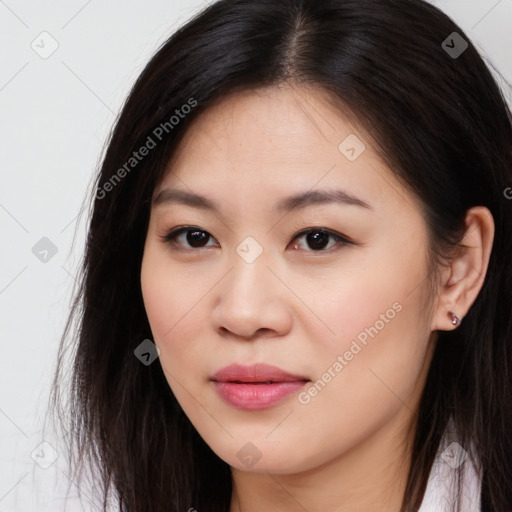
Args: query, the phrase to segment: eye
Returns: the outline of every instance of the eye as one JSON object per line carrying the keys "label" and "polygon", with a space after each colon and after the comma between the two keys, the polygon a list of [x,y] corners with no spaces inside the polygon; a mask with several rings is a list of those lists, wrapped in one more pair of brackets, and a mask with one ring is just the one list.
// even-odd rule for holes
{"label": "eye", "polygon": [[[312,249],[310,250],[304,249],[308,252],[331,252],[330,249],[337,244],[341,246],[348,245],[356,245],[356,243],[341,234],[321,228],[309,228],[295,235],[292,241],[305,237],[306,244]],[[180,246],[186,249],[195,249],[212,246],[207,244],[210,238],[214,238],[206,231],[194,226],[186,226],[173,229],[163,236],[160,236],[164,242]],[[293,249],[301,249],[300,244],[294,243]]]}
{"label": "eye", "polygon": [[[189,226],[178,228],[172,230],[165,235],[160,237],[165,242],[183,246],[188,249],[188,248],[195,249],[193,248],[209,247],[205,244],[212,236],[207,232],[197,227]],[[190,245],[187,248],[184,244],[182,235],[185,235],[184,240]]]}
{"label": "eye", "polygon": [[[294,237],[294,240],[304,237],[306,242],[313,249],[309,251],[307,249],[306,252],[331,252],[328,250],[323,250],[328,246],[327,248],[330,249],[337,244],[341,246],[348,245],[355,245],[355,243],[343,235],[321,228],[310,228],[299,233]],[[292,244],[295,249],[300,248],[298,243]],[[335,242],[329,246],[330,241]]]}

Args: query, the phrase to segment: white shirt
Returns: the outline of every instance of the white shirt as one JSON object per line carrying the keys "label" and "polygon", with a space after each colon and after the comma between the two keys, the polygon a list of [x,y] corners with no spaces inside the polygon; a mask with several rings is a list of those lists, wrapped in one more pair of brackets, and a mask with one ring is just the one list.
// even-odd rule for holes
{"label": "white shirt", "polygon": [[456,474],[458,466],[462,466],[463,473],[461,503],[460,510],[464,512],[480,512],[481,480],[478,471],[471,462],[468,452],[457,443],[452,422],[441,442],[431,471],[423,500],[418,512],[451,512],[450,505],[455,496],[456,488]]}

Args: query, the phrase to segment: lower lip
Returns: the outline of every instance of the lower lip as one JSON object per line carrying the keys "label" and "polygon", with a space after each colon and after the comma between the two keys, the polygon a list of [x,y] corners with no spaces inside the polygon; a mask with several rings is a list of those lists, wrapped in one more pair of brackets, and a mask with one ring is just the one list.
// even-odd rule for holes
{"label": "lower lip", "polygon": [[276,404],[297,391],[305,385],[306,381],[279,382],[267,384],[263,384],[223,382],[213,381],[217,392],[225,401],[236,408],[253,410],[264,409]]}

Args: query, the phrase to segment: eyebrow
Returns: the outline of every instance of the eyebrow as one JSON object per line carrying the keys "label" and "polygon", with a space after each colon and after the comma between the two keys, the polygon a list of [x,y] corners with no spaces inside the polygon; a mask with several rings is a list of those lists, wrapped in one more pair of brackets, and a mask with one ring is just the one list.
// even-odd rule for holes
{"label": "eyebrow", "polygon": [[[338,189],[327,189],[325,190],[311,190],[287,197],[279,201],[275,207],[277,213],[289,212],[293,209],[300,209],[315,205],[331,204],[331,203],[361,207],[366,209],[373,210],[373,208],[365,201],[348,192]],[[219,206],[212,200],[204,196],[188,191],[168,188],[164,188],[154,198],[152,202],[153,206],[158,206],[163,204],[176,203],[218,213],[220,212]]]}

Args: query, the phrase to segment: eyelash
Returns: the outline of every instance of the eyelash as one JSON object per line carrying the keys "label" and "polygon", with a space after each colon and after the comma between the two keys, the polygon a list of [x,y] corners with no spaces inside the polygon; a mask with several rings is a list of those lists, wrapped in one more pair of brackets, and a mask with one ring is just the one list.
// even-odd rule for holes
{"label": "eyelash", "polygon": [[[333,238],[339,247],[334,249],[337,250],[344,246],[351,245],[359,245],[347,237],[327,229],[315,227],[305,229],[294,235],[291,241],[310,233],[320,233],[328,235]],[[210,238],[214,237],[206,231],[194,226],[185,226],[170,230],[166,235],[160,236],[164,243],[178,245],[175,239],[181,234],[190,231],[199,231],[207,234]],[[325,253],[329,254],[333,251],[333,247],[326,250],[322,249],[316,250],[304,250],[304,252],[319,253]],[[207,248],[212,246],[207,246],[196,248],[190,248],[181,246],[179,250],[191,251],[196,252],[201,249]]]}

